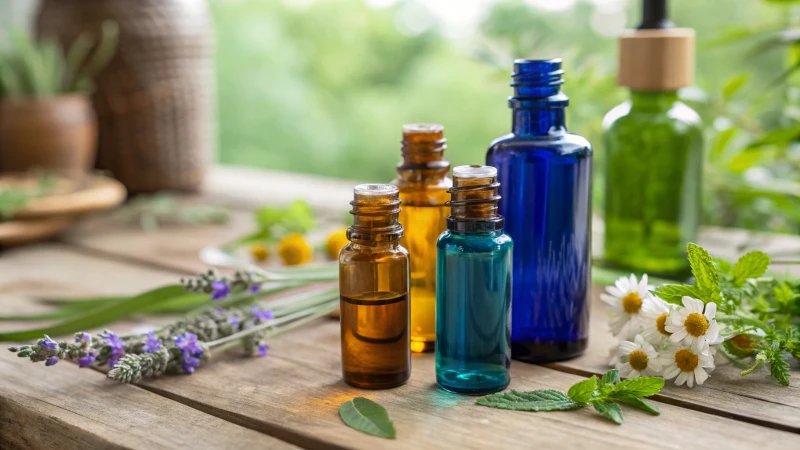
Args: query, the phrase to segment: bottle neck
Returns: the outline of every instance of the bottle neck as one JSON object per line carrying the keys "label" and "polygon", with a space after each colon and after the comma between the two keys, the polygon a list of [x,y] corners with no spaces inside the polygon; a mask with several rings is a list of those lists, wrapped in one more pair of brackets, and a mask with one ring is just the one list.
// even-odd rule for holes
{"label": "bottle neck", "polygon": [[670,109],[678,100],[678,96],[677,91],[631,91],[631,95],[630,100],[632,109],[648,111],[665,111]]}
{"label": "bottle neck", "polygon": [[561,107],[542,107],[540,108],[513,108],[512,131],[515,135],[544,136],[558,134],[562,134],[566,132],[565,113],[565,108]]}

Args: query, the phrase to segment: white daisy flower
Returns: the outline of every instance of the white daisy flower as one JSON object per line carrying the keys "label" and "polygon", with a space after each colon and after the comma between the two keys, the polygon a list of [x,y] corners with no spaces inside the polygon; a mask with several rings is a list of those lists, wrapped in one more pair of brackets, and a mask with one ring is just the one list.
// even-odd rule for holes
{"label": "white daisy flower", "polygon": [[619,352],[625,362],[621,362],[618,366],[621,376],[625,378],[636,378],[643,375],[648,376],[655,376],[660,374],[662,369],[662,365],[658,357],[658,353],[651,344],[645,341],[641,334],[637,334],[633,342],[629,341],[621,341],[619,347]]}
{"label": "white daisy flower", "polygon": [[606,287],[607,293],[600,294],[601,299],[610,306],[609,323],[612,333],[618,337],[627,325],[627,335],[633,338],[640,328],[640,312],[650,310],[651,301],[649,290],[654,287],[647,284],[647,274],[643,275],[641,281],[637,281],[635,275],[631,274],[629,278],[622,277],[616,281],[615,286]]}
{"label": "white daisy flower", "polygon": [[693,387],[695,380],[699,386],[704,383],[709,376],[705,369],[713,370],[714,366],[713,356],[706,353],[696,352],[690,347],[679,345],[674,345],[659,353],[659,360],[663,367],[663,377],[668,380],[675,377],[675,384],[679,386],[686,383],[689,388]]}
{"label": "white daisy flower", "polygon": [[714,320],[716,312],[716,304],[712,302],[705,304],[700,300],[685,296],[681,299],[684,307],[670,313],[665,329],[671,334],[670,341],[690,346],[697,353],[708,353],[710,345],[722,344],[723,340],[719,333],[719,324]]}
{"label": "white daisy flower", "polygon": [[670,336],[670,332],[665,329],[672,309],[668,303],[656,296],[652,295],[649,309],[641,313],[641,334],[646,341],[655,346],[660,346]]}

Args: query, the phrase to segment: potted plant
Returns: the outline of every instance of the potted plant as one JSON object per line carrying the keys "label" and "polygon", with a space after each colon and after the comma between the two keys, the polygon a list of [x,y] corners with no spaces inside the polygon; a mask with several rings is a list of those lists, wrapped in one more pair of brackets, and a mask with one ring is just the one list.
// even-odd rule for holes
{"label": "potted plant", "polygon": [[88,172],[93,166],[96,154],[97,128],[95,115],[88,95],[92,88],[92,79],[112,58],[116,50],[119,32],[116,22],[104,22],[97,42],[90,33],[81,34],[67,47],[62,47],[55,39],[47,37],[36,40],[26,33],[16,32],[10,38],[11,48],[0,55],[0,171],[27,171],[34,168],[61,173],[70,176],[79,176]]}

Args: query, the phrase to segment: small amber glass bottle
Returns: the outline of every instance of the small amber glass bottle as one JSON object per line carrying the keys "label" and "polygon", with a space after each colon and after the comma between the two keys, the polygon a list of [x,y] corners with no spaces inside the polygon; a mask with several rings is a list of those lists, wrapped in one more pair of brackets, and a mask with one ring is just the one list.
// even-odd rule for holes
{"label": "small amber glass bottle", "polygon": [[354,224],[346,231],[350,242],[339,254],[342,362],[344,382],[352,386],[369,389],[382,389],[401,385],[408,380],[411,371],[409,328],[409,254],[399,243],[404,230],[397,220],[401,210],[398,188],[392,185],[367,184],[355,186],[351,212],[354,216]]}
{"label": "small amber glass bottle", "polygon": [[446,218],[450,210],[445,204],[448,199],[447,191],[453,184],[447,176],[451,164],[443,158],[446,147],[442,124],[408,124],[403,126],[402,154],[403,160],[397,166],[398,177],[391,183],[398,187],[403,206],[399,219],[405,230],[401,245],[407,249],[410,255],[411,347],[412,352],[426,352],[434,350],[436,333],[436,241],[441,232],[446,229]]}

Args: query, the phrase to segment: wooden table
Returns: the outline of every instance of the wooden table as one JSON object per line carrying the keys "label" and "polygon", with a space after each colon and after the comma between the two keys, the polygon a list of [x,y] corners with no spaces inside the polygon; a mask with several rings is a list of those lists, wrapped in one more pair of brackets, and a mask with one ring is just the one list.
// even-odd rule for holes
{"label": "wooden table", "polygon": [[[446,448],[494,449],[499,448],[723,448],[800,448],[800,371],[793,369],[793,386],[781,388],[764,370],[743,380],[732,366],[719,366],[705,385],[691,389],[670,385],[653,399],[662,411],[660,418],[625,407],[625,423],[619,427],[591,411],[535,413],[504,411],[474,405],[475,398],[445,393],[435,386],[433,355],[413,355],[413,376],[404,387],[382,391],[362,391],[344,385],[340,375],[339,326],[334,319],[321,319],[273,340],[268,358],[244,358],[233,352],[217,355],[194,375],[166,377],[136,386],[116,384],[99,371],[81,370],[69,362],[50,368],[20,360],[6,350],[0,351],[0,448],[56,448],[60,450],[93,448],[186,449],[217,448]],[[196,256],[202,246],[224,242],[251,229],[251,209],[262,203],[287,203],[299,197],[310,201],[331,227],[346,209],[354,182],[242,169],[214,168],[198,201],[220,203],[233,207],[232,221],[226,226],[166,228],[150,234],[121,225],[109,217],[91,217],[57,241],[0,252],[0,311],[4,314],[39,312],[47,309],[33,300],[39,296],[129,294],[172,282],[205,269]],[[524,390],[551,388],[564,390],[586,376],[607,371],[608,351],[615,341],[608,332],[603,307],[596,301],[592,312],[590,347],[585,356],[570,361],[542,366],[513,362],[511,389]],[[370,397],[386,407],[397,428],[397,440],[383,440],[353,430],[342,424],[336,412],[341,403],[356,396]],[[733,257],[752,245],[785,255],[800,254],[800,239],[712,229],[704,231],[701,241],[717,255]],[[120,332],[166,319],[144,318],[111,326]],[[0,324],[4,331],[32,325],[6,322]]]}

